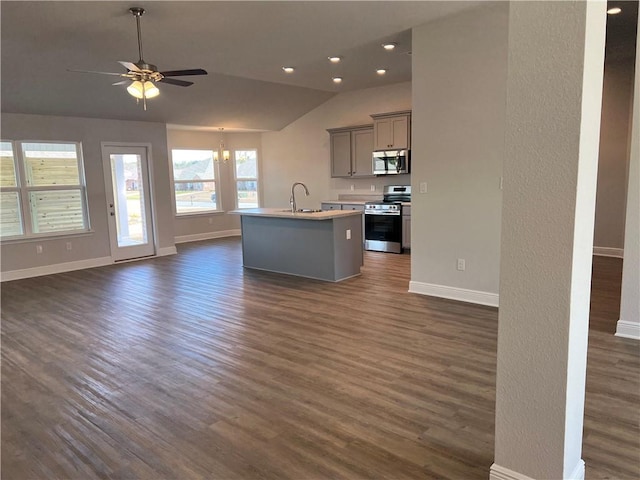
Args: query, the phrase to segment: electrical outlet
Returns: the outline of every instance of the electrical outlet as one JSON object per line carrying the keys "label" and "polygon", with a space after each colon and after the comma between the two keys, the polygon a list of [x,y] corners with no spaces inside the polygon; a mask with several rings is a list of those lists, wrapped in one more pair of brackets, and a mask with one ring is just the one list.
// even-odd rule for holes
{"label": "electrical outlet", "polygon": [[208,223],[210,226],[213,222],[213,219],[214,218],[210,217],[208,219]]}
{"label": "electrical outlet", "polygon": [[376,186],[375,185],[371,185],[370,188],[371,191],[375,191],[376,190]]}
{"label": "electrical outlet", "polygon": [[351,229],[347,229],[346,232],[346,239],[349,240],[351,239]]}
{"label": "electrical outlet", "polygon": [[67,251],[71,251],[72,249],[72,242],[66,242],[66,249]]}
{"label": "electrical outlet", "polygon": [[499,186],[500,190],[503,190],[503,178],[501,175],[499,178]]}
{"label": "electrical outlet", "polygon": [[355,190],[355,185],[353,184],[350,185],[350,190],[353,191]]}
{"label": "electrical outlet", "polygon": [[459,258],[458,260],[457,258],[457,270],[460,271],[465,271],[466,266],[465,261],[465,259],[463,259]]}
{"label": "electrical outlet", "polygon": [[420,182],[419,187],[419,192],[425,194],[423,193],[427,193],[427,182]]}
{"label": "electrical outlet", "polygon": [[43,252],[43,246],[41,245],[36,245],[36,253],[38,254],[42,254]]}

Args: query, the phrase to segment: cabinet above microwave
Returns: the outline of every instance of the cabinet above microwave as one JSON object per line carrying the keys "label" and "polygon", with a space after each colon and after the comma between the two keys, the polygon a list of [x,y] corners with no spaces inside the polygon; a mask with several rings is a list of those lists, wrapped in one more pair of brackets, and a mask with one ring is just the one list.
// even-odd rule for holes
{"label": "cabinet above microwave", "polygon": [[403,149],[407,150],[411,147],[410,143],[411,123],[411,111],[397,112],[371,115],[374,121],[374,150],[383,150],[392,149],[396,150]]}

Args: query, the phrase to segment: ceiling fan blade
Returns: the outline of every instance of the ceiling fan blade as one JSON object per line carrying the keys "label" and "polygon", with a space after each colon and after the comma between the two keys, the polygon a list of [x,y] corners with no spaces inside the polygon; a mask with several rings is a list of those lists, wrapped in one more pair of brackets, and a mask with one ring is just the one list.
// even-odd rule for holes
{"label": "ceiling fan blade", "polygon": [[126,76],[126,74],[110,72],[92,71],[82,70],[68,69],[66,70],[70,72],[81,73],[101,74],[103,75],[122,76]]}
{"label": "ceiling fan blade", "polygon": [[124,81],[115,82],[117,83],[112,83],[113,86],[128,84],[130,83],[130,80],[122,80]]}
{"label": "ceiling fan blade", "polygon": [[130,71],[139,72],[141,72],[140,68],[135,65],[134,63],[130,62],[122,61],[118,61],[118,62]]}
{"label": "ceiling fan blade", "polygon": [[194,84],[193,83],[193,82],[176,79],[168,78],[164,78],[160,80],[159,81],[159,82],[179,86],[186,87]]}
{"label": "ceiling fan blade", "polygon": [[205,75],[209,74],[204,70],[202,69],[188,69],[184,70],[179,70],[160,72],[164,77],[178,76],[201,75]]}

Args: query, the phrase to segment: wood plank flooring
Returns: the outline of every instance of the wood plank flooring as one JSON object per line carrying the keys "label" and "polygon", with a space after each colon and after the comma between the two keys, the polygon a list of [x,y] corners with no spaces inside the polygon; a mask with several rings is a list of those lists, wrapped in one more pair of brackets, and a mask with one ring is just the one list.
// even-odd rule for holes
{"label": "wood plank flooring", "polygon": [[[242,269],[238,238],[179,245],[179,255],[82,271],[2,283],[2,477],[8,479],[350,479],[486,479],[493,459],[497,310],[407,293],[411,256],[367,252],[362,276],[335,284]],[[640,479],[640,354],[638,342],[614,337],[616,317],[616,262],[595,262],[593,308],[597,318],[590,333],[583,456],[589,479]]]}

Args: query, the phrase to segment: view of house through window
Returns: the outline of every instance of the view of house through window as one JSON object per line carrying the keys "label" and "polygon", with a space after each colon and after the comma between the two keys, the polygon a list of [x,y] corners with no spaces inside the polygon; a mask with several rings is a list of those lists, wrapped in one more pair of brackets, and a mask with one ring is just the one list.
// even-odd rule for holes
{"label": "view of house through window", "polygon": [[215,164],[212,150],[191,150],[173,149],[172,154],[173,177],[175,196],[176,214],[181,215],[208,212],[219,210],[219,203],[215,170]]}
{"label": "view of house through window", "polygon": [[255,208],[259,207],[258,194],[258,178],[257,155],[257,151],[253,149],[251,150],[238,150],[234,151],[235,167],[236,193],[237,197],[237,208]]}
{"label": "view of house through window", "polygon": [[3,238],[84,231],[88,230],[88,223],[85,186],[82,161],[79,143],[6,142],[0,143],[0,197],[1,201],[0,234]]}

